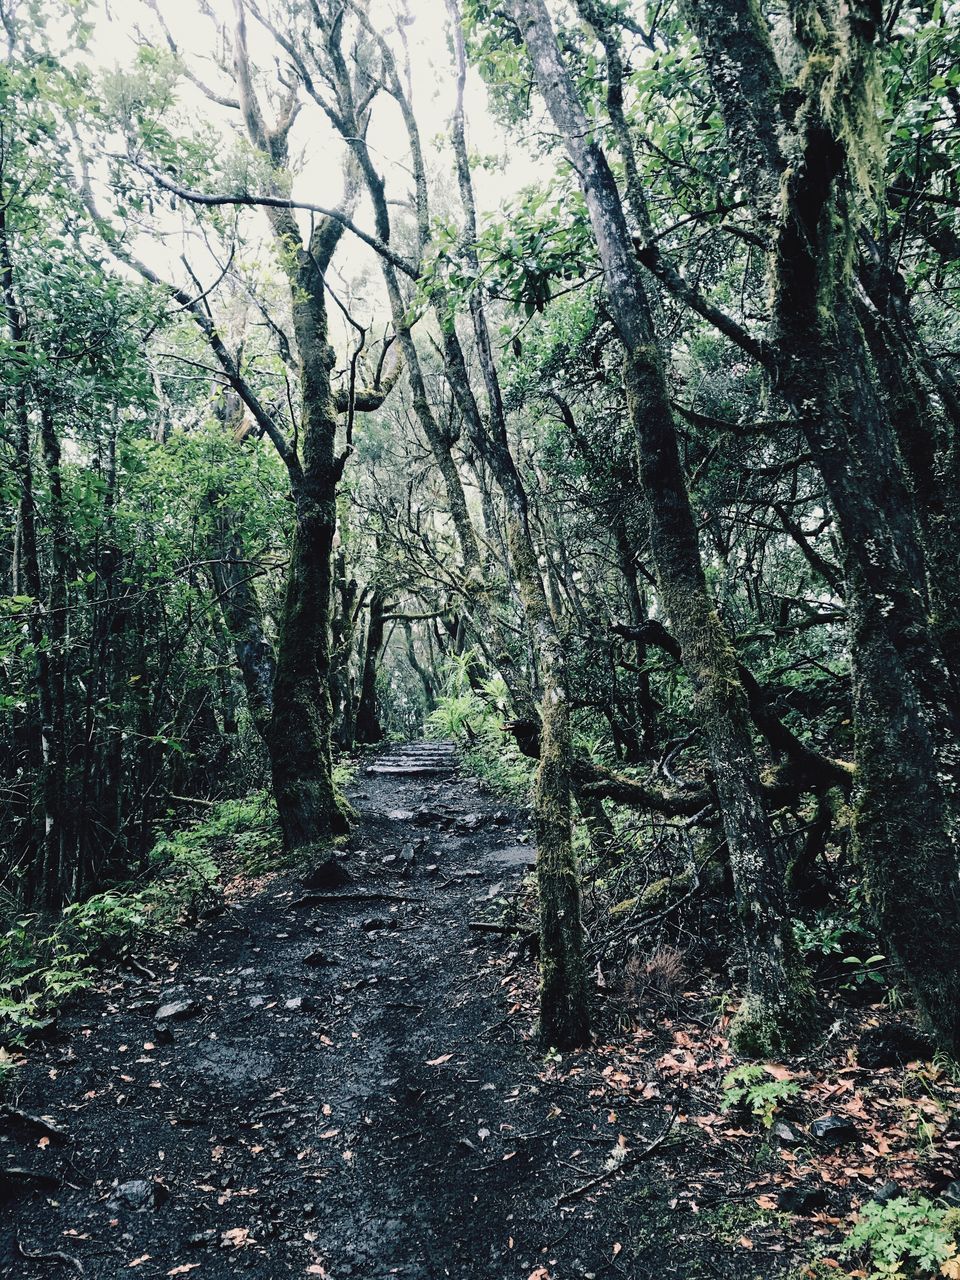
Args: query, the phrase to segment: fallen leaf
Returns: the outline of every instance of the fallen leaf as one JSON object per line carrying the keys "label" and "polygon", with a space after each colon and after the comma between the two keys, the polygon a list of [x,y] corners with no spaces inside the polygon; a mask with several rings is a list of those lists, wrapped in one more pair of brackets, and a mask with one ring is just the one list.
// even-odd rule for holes
{"label": "fallen leaf", "polygon": [[197,1263],[187,1263],[176,1266],[167,1272],[167,1276],[176,1276],[185,1274],[195,1269],[198,1269],[201,1264]]}
{"label": "fallen leaf", "polygon": [[793,1074],[786,1066],[779,1064],[765,1064],[763,1070],[774,1079],[780,1081],[787,1081],[793,1079]]}
{"label": "fallen leaf", "polygon": [[448,1053],[431,1060],[426,1060],[426,1065],[434,1066],[438,1066],[443,1064],[450,1060],[453,1056],[453,1053]]}
{"label": "fallen leaf", "polygon": [[236,1227],[222,1232],[221,1239],[223,1242],[239,1248],[252,1243],[249,1228],[243,1227]]}
{"label": "fallen leaf", "polygon": [[147,1261],[151,1259],[151,1255],[147,1254],[144,1254],[127,1264],[129,1268],[135,1268],[140,1266]]}

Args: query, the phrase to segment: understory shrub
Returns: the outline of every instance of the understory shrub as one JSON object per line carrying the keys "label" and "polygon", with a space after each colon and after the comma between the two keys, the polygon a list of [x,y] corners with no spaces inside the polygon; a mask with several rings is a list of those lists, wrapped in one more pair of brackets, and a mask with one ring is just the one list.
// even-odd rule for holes
{"label": "understory shrub", "polygon": [[528,800],[536,764],[522,754],[514,741],[501,727],[508,715],[509,697],[506,685],[499,676],[486,681],[477,689],[471,687],[468,676],[472,655],[467,654],[447,660],[443,673],[443,691],[426,722],[427,737],[437,740],[453,740],[458,746],[463,767],[496,793],[518,804]]}
{"label": "understory shrub", "polygon": [[943,1208],[922,1196],[911,1198],[902,1196],[883,1204],[872,1202],[866,1204],[838,1254],[845,1261],[854,1260],[864,1267],[858,1273],[874,1280],[929,1280],[941,1276],[953,1280],[960,1280],[960,1253],[957,1236],[960,1225],[960,1210]]}
{"label": "understory shrub", "polygon": [[800,1092],[799,1086],[794,1082],[772,1077],[765,1066],[756,1063],[743,1065],[728,1072],[723,1081],[723,1097],[720,1109],[725,1111],[735,1107],[746,1107],[767,1129],[771,1128],[779,1107],[795,1098]]}
{"label": "understory shrub", "polygon": [[20,914],[9,920],[0,938],[0,1033],[13,1044],[43,1026],[57,1008],[90,986],[95,976],[97,963],[131,954],[136,947],[149,947],[218,902],[222,863],[231,858],[248,874],[260,874],[276,857],[280,842],[274,805],[266,793],[258,792],[242,798],[217,802],[204,819],[159,837],[150,852],[146,869],[140,880],[121,884],[67,906],[56,920],[37,914]]}

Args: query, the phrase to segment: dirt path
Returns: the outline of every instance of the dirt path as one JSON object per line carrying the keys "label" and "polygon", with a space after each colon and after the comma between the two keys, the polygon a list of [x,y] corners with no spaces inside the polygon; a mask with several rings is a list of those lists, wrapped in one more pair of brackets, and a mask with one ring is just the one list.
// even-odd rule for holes
{"label": "dirt path", "polygon": [[[263,891],[206,924],[161,978],[127,974],[62,1018],[56,1038],[31,1056],[18,1106],[50,1117],[69,1131],[69,1142],[7,1130],[0,1145],[0,1166],[16,1166],[60,1181],[46,1186],[8,1179],[0,1232],[0,1274],[26,1280],[82,1273],[95,1279],[166,1276],[360,1277],[364,1280],[506,1277],[566,1280],[590,1276],[748,1276],[723,1249],[669,1225],[676,1192],[652,1159],[630,1176],[559,1207],[558,1198],[602,1172],[614,1146],[635,1154],[660,1132],[671,1107],[664,1096],[624,1095],[615,1112],[587,1054],[573,1079],[553,1072],[536,1051],[528,1009],[508,1004],[509,967],[502,941],[470,931],[469,922],[515,885],[533,856],[523,818],[460,777],[406,776],[385,772],[360,776],[352,795],[364,818],[349,864],[354,892],[406,898],[298,903],[305,891],[295,879],[274,878]],[[157,1007],[185,1001],[184,1016],[156,1022]],[[672,1133],[660,1157],[678,1168]]]}

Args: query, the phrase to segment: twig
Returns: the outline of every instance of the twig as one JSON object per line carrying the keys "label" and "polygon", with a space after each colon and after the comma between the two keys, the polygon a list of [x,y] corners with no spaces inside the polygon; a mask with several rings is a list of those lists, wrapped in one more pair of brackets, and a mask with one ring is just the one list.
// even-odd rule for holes
{"label": "twig", "polygon": [[616,1165],[575,1188],[560,1195],[554,1203],[557,1208],[578,1198],[589,1191],[605,1183],[617,1174],[627,1172],[658,1149],[665,1140],[674,1124],[680,1109],[681,1099],[678,1095],[666,1124],[658,1135],[644,1148]]}
{"label": "twig", "polygon": [[24,1248],[22,1243],[18,1240],[17,1245],[19,1252],[25,1259],[39,1261],[54,1260],[59,1261],[75,1269],[76,1273],[82,1276],[86,1274],[82,1265],[78,1259],[62,1251],[40,1252],[29,1252]]}
{"label": "twig", "polygon": [[61,1187],[61,1179],[52,1174],[44,1173],[21,1167],[9,1166],[0,1169],[0,1183],[4,1180],[19,1182],[32,1182],[38,1185],[53,1188]]}
{"label": "twig", "polygon": [[468,926],[471,930],[502,935],[512,935],[533,936],[537,930],[524,927],[518,924],[506,925],[483,921],[470,921]]}
{"label": "twig", "polygon": [[319,903],[331,903],[341,901],[347,902],[388,901],[410,903],[419,903],[422,899],[387,893],[371,893],[353,892],[328,894],[318,893],[309,893],[289,904],[291,908]]}

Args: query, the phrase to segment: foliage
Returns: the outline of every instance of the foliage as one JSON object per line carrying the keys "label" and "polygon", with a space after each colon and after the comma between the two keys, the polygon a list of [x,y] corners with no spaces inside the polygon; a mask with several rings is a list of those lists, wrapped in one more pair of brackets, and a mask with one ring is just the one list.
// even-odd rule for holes
{"label": "foliage", "polygon": [[771,1077],[766,1067],[761,1064],[745,1064],[728,1072],[723,1081],[723,1097],[721,1106],[724,1111],[736,1107],[745,1107],[768,1129],[772,1127],[777,1110],[783,1105],[798,1096],[800,1089],[796,1082]]}
{"label": "foliage", "polygon": [[273,800],[266,791],[258,791],[241,798],[221,801],[211,809],[209,816],[158,840],[151,851],[150,866],[161,885],[173,882],[178,885],[178,897],[187,905],[202,897],[219,876],[218,861],[228,858],[246,874],[259,874],[271,864],[276,864],[280,855],[280,835]]}
{"label": "foliage", "polygon": [[938,1275],[956,1280],[960,1275],[957,1235],[960,1217],[957,1210],[940,1208],[924,1196],[912,1198],[898,1197],[884,1204],[869,1201],[860,1212],[857,1222],[845,1240],[839,1256],[845,1259],[856,1258],[869,1268],[869,1280],[887,1280],[901,1277],[905,1280],[929,1280]]}
{"label": "foliage", "polygon": [[534,764],[524,757],[502,726],[507,715],[508,693],[503,680],[498,677],[484,681],[478,689],[471,688],[468,676],[476,655],[468,654],[449,660],[446,668],[444,690],[426,721],[427,734],[434,739],[452,739],[458,744],[464,768],[479,778],[495,793],[520,803],[528,798]]}
{"label": "foliage", "polygon": [[15,916],[0,939],[0,1027],[5,1027],[14,1041],[44,1024],[56,1008],[86,990],[96,978],[97,965],[169,939],[172,932],[219,899],[220,862],[233,861],[247,874],[259,874],[270,865],[279,843],[274,805],[263,792],[217,804],[206,819],[158,838],[150,852],[143,883],[122,884],[67,906],[54,922],[37,914]]}
{"label": "foliage", "polygon": [[794,935],[798,948],[808,965],[818,967],[820,975],[836,981],[840,989],[847,992],[880,995],[888,986],[889,964],[885,955],[874,950],[877,944],[875,931],[866,923],[862,894],[855,885],[847,895],[848,914],[842,917],[822,912],[810,920],[794,920]]}

